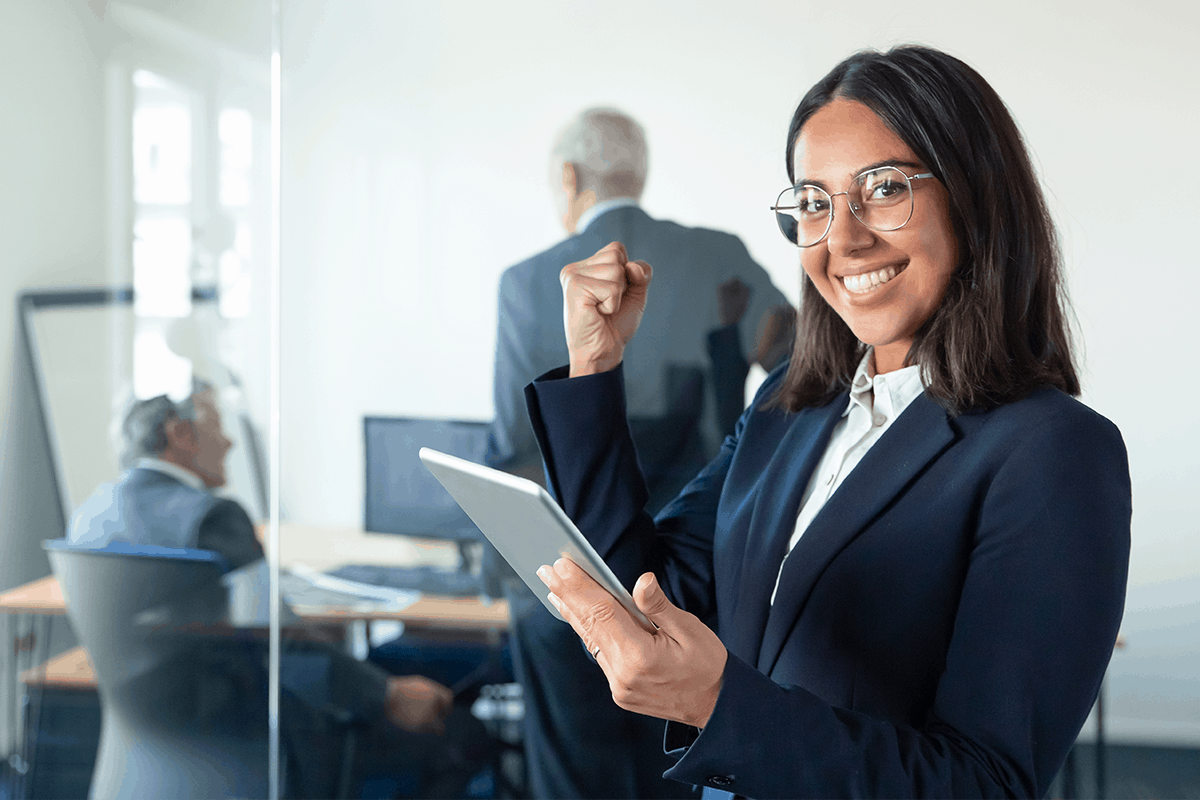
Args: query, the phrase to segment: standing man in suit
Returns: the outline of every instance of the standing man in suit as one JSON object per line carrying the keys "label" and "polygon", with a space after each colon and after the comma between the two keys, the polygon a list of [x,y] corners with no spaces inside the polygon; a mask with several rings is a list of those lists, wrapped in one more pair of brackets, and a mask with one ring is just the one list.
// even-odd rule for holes
{"label": "standing man in suit", "polygon": [[[673,497],[717,451],[724,435],[718,416],[731,404],[713,391],[721,386],[740,410],[746,356],[771,350],[757,347],[753,337],[771,310],[788,303],[735,235],[652,218],[638,206],[647,175],[647,146],[641,125],[614,109],[586,109],[566,127],[553,151],[553,174],[561,183],[562,224],[569,236],[557,245],[506,270],[501,278],[494,383],[495,414],[486,460],[491,466],[542,481],[541,458],[526,411],[523,389],[534,378],[568,361],[559,273],[565,265],[588,257],[604,246],[618,241],[630,258],[654,263],[655,285],[639,334],[626,351],[624,371],[631,427],[652,490],[648,509],[655,512]],[[674,763],[662,753],[663,722],[623,711],[612,702],[603,673],[580,646],[570,627],[552,617],[526,587],[510,580],[508,592],[513,615],[514,668],[524,690],[526,751],[533,797],[636,798],[690,796],[689,788],[660,777]]]}
{"label": "standing man in suit", "polygon": [[[320,712],[322,707],[333,708],[371,726],[359,744],[357,764],[364,778],[403,768],[423,775],[419,797],[452,796],[480,765],[473,748],[487,736],[465,709],[454,708],[451,689],[420,675],[393,676],[374,664],[360,662],[327,641],[323,630],[291,631],[284,641],[282,687],[299,700],[288,704],[283,715],[284,738],[301,795],[319,797],[333,793],[338,746],[330,746],[331,735]],[[197,380],[190,397],[177,402],[164,395],[132,403],[123,420],[121,462],[127,469],[116,482],[102,485],[74,513],[66,537],[74,544],[102,547],[113,542],[216,551],[235,569],[260,561],[265,556],[248,515],[238,502],[211,493],[226,483],[225,458],[233,444],[224,432],[213,387]],[[245,684],[247,660],[236,655],[229,660],[212,659],[196,666],[196,692],[211,695],[210,685]],[[236,701],[218,713],[236,714]],[[411,734],[447,734],[441,739]]]}

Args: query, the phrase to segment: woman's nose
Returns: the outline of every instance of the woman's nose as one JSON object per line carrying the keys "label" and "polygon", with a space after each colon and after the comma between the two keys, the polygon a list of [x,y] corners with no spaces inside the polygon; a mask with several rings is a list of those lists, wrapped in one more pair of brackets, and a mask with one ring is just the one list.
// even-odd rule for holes
{"label": "woman's nose", "polygon": [[[871,246],[875,241],[874,233],[855,216],[851,209],[849,197],[844,192],[833,196],[831,209],[832,217],[831,225],[827,237],[827,245],[831,254],[842,256],[847,256]],[[839,209],[837,200],[840,196],[845,202]]]}

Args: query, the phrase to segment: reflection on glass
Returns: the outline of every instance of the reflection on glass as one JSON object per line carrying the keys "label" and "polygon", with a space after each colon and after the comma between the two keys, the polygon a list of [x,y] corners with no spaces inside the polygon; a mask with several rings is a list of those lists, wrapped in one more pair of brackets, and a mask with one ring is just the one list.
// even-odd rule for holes
{"label": "reflection on glass", "polygon": [[252,117],[245,109],[227,108],[220,113],[218,127],[221,153],[220,201],[223,206],[231,207],[248,205],[251,197],[251,173],[253,145],[252,132]]}
{"label": "reflection on glass", "polygon": [[133,155],[134,198],[137,203],[158,204],[188,204],[191,200],[191,127],[192,119],[189,96],[152,72],[140,70],[134,73]]}
{"label": "reflection on glass", "polygon": [[264,205],[269,193],[261,189],[255,193],[254,123],[252,115],[246,109],[229,107],[219,112],[218,135],[220,143],[220,166],[219,200],[222,210],[210,221],[204,237],[206,256],[217,260],[217,280],[220,291],[220,311],[227,318],[245,318],[250,312],[254,252],[252,248],[252,227],[256,218],[261,219]]}
{"label": "reflection on glass", "polygon": [[135,336],[133,350],[133,362],[134,366],[133,385],[134,396],[142,399],[163,395],[178,398],[186,397],[192,381],[192,362],[175,354],[168,346],[161,329],[142,326]]}
{"label": "reflection on glass", "polygon": [[[191,284],[189,276],[192,248],[192,113],[189,93],[145,69],[133,72],[132,149],[134,217],[133,274],[136,314],[146,317],[180,317],[189,313]],[[144,377],[150,366],[138,365],[135,353],[135,376],[140,372]]]}
{"label": "reflection on glass", "polygon": [[150,217],[155,211],[141,212],[134,224],[133,265],[133,278],[136,314],[145,317],[185,317],[191,309],[191,283],[188,272],[192,249],[190,221],[181,215],[168,212],[162,216]]}

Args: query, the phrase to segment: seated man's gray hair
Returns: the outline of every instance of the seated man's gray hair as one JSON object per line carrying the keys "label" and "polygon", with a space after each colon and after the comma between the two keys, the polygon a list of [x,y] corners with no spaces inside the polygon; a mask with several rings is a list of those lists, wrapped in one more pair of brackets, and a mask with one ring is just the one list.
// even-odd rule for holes
{"label": "seated man's gray hair", "polygon": [[627,197],[636,199],[640,197],[645,185],[647,170],[647,148],[644,130],[637,122],[619,110],[611,108],[591,108],[582,112],[562,133],[553,151],[555,169],[564,164],[571,164],[576,168],[577,192],[594,191],[598,202]]}
{"label": "seated man's gray hair", "polygon": [[196,418],[195,396],[211,390],[212,385],[202,380],[194,379],[191,394],[182,400],[174,401],[165,394],[150,398],[131,402],[123,417],[120,430],[120,463],[123,468],[131,468],[140,458],[156,458],[167,447],[166,423],[173,418],[191,421]]}

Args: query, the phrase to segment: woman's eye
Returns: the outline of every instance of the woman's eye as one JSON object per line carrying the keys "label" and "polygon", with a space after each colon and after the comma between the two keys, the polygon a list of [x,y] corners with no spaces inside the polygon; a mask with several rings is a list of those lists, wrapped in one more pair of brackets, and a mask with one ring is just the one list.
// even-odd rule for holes
{"label": "woman's eye", "polygon": [[798,205],[800,213],[807,216],[813,216],[826,213],[828,209],[828,202],[822,198],[798,199]]}
{"label": "woman's eye", "polygon": [[907,186],[903,183],[891,180],[884,180],[867,187],[864,193],[864,199],[866,202],[892,200],[904,194],[907,190]]}

